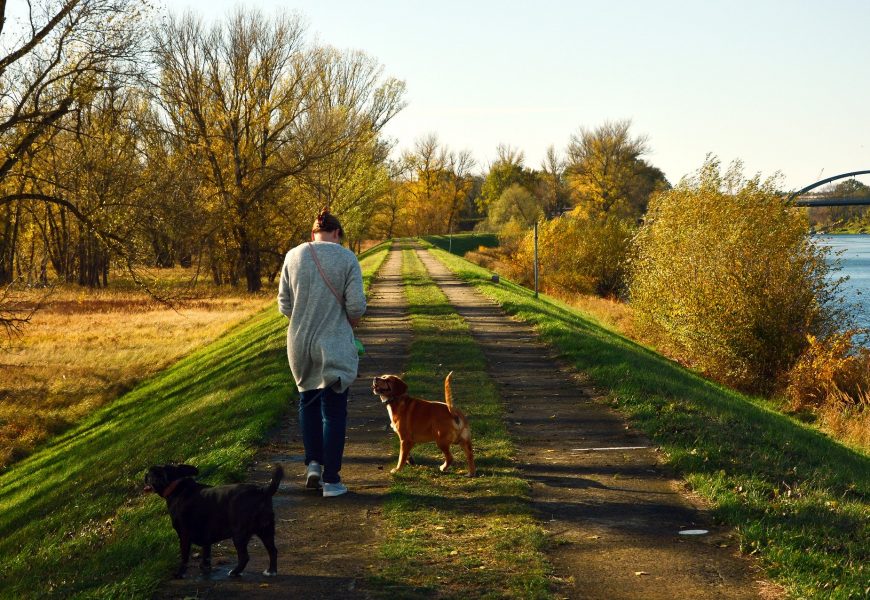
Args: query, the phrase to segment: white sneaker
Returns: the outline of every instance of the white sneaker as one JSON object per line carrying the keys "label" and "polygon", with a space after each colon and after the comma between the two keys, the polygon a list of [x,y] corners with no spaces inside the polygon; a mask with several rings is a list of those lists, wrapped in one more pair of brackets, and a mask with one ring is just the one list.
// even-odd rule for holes
{"label": "white sneaker", "polygon": [[306,471],[306,488],[311,489],[318,489],[320,486],[320,481],[322,474],[323,467],[317,461],[311,461],[308,465]]}
{"label": "white sneaker", "polygon": [[338,482],[339,483],[323,483],[323,497],[330,497],[339,496],[345,494],[348,490],[346,486],[342,483]]}

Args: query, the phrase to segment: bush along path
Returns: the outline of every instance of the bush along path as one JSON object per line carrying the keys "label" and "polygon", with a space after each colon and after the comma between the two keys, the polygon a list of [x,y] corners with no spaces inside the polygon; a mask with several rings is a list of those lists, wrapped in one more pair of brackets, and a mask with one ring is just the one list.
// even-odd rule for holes
{"label": "bush along path", "polygon": [[[523,477],[532,483],[533,510],[551,535],[550,557],[563,584],[558,594],[573,598],[629,599],[634,598],[753,598],[779,595],[776,588],[763,582],[753,563],[739,556],[738,548],[728,529],[715,525],[710,514],[685,491],[683,484],[666,473],[651,442],[626,424],[591,386],[570,375],[531,327],[512,320],[495,304],[456,277],[428,252],[420,252],[421,260],[459,314],[463,316],[489,364],[489,375],[497,382],[508,416],[508,428],[516,445],[516,459]],[[689,535],[691,530],[707,530],[705,535]]]}

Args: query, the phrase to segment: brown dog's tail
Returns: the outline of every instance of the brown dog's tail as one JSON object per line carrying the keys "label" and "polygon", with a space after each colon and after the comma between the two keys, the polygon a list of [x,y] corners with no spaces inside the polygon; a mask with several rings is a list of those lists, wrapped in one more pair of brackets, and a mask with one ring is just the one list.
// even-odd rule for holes
{"label": "brown dog's tail", "polygon": [[454,411],[452,400],[451,379],[453,371],[451,371],[445,378],[444,388],[444,392],[445,402],[452,415]]}
{"label": "brown dog's tail", "polygon": [[270,496],[274,495],[278,489],[280,482],[284,475],[284,471],[281,465],[278,465],[273,472],[272,478],[266,490]]}

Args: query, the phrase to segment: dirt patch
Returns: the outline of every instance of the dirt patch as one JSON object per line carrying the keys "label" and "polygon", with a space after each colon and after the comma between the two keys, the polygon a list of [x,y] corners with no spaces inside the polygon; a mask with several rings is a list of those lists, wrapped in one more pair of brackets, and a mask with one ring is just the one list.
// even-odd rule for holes
{"label": "dirt patch", "polygon": [[[553,538],[549,555],[563,584],[559,594],[570,598],[600,599],[747,598],[771,597],[774,587],[762,581],[756,565],[739,555],[729,530],[715,525],[707,509],[685,491],[683,483],[667,475],[652,444],[603,403],[600,392],[582,383],[567,369],[561,368],[551,349],[540,341],[532,328],[511,319],[495,304],[455,277],[429,253],[420,251],[420,258],[460,315],[464,317],[489,362],[489,374],[499,387],[507,414],[508,428],[515,442],[521,474],[532,484],[534,510]],[[678,533],[690,529],[705,529],[709,534],[693,536]]]}

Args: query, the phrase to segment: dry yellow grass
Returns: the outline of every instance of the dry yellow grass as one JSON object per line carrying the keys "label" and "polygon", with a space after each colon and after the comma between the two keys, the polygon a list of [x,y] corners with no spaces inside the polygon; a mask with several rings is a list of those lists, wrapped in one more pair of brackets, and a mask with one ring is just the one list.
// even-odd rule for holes
{"label": "dry yellow grass", "polygon": [[164,273],[164,291],[174,290],[187,297],[175,301],[173,307],[157,302],[123,281],[108,289],[92,291],[73,286],[57,289],[45,300],[44,305],[7,349],[0,350],[0,468],[31,451],[38,444],[134,386],[139,381],[161,370],[193,350],[215,339],[232,327],[273,301],[274,292],[269,285],[263,293],[252,295],[240,290],[222,289],[218,292],[206,285],[189,288],[183,284],[187,274],[181,269]]}

